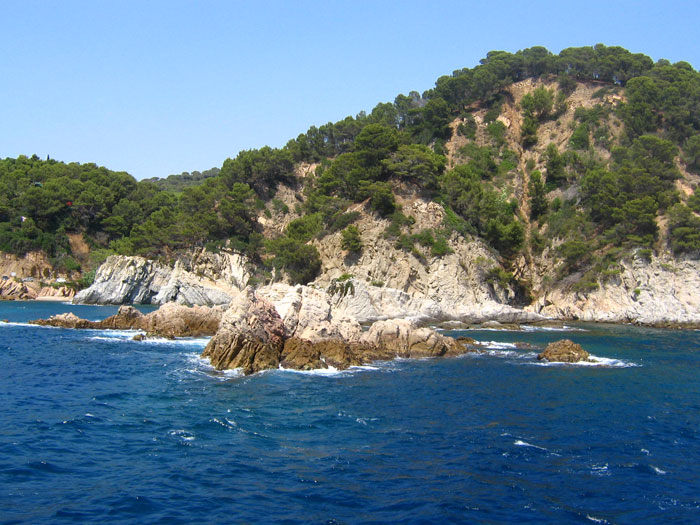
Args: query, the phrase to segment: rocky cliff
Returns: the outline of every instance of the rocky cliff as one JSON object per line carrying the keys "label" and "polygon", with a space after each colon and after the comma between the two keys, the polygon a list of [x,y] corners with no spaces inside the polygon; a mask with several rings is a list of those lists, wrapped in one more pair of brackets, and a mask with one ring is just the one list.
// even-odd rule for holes
{"label": "rocky cliff", "polygon": [[111,256],[98,268],[93,285],[75,295],[74,302],[92,304],[164,304],[170,302],[189,305],[207,305],[228,304],[231,300],[247,283],[250,276],[244,259],[241,255],[228,253],[214,254],[201,250],[190,254],[176,261],[173,267],[139,257]]}
{"label": "rocky cliff", "polygon": [[637,256],[630,260],[623,260],[619,266],[619,270],[612,275],[598,277],[598,288],[589,292],[573,292],[568,281],[557,283],[527,309],[551,318],[603,322],[627,322],[652,325],[700,325],[700,261],[691,259],[655,258],[651,260]]}

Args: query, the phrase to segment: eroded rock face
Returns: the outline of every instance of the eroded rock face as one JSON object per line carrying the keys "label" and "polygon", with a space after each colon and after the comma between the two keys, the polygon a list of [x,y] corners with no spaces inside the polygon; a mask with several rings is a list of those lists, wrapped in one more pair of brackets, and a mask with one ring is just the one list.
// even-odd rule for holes
{"label": "eroded rock face", "polygon": [[203,305],[208,306],[228,304],[245,286],[250,277],[245,257],[237,254],[227,253],[213,254],[203,250],[192,254],[176,262],[173,268],[141,257],[111,256],[98,268],[93,285],[77,294],[74,299],[74,303],[101,304],[165,304],[172,302],[187,305]]}
{"label": "eroded rock face", "polygon": [[46,319],[34,320],[29,323],[45,326],[84,329],[130,329],[143,330],[152,335],[166,337],[180,337],[213,335],[217,331],[222,315],[223,310],[219,307],[210,308],[206,307],[190,307],[174,304],[169,304],[162,307],[158,310],[145,315],[131,306],[121,306],[116,314],[101,321],[91,321],[79,318],[74,313],[59,314]]}
{"label": "eroded rock face", "polygon": [[581,361],[587,361],[590,356],[588,352],[583,349],[580,345],[568,339],[564,339],[548,344],[544,351],[537,356],[538,360],[546,360],[550,362],[560,362],[573,363]]}
{"label": "eroded rock face", "polygon": [[236,301],[233,301],[222,318],[220,328],[204,350],[202,357],[208,357],[215,368],[219,370],[241,368],[244,374],[248,374],[271,368],[278,368],[285,335],[284,323],[272,304],[256,296],[252,288],[247,288]]}

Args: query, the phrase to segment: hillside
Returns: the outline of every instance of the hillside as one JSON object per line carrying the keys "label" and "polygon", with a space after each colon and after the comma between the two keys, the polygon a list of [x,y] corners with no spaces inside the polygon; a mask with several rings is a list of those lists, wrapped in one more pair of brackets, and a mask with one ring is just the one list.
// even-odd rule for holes
{"label": "hillside", "polygon": [[[109,254],[138,255],[174,262],[181,252],[200,249],[233,251],[247,255],[252,284],[282,280],[331,286],[352,278],[375,296],[387,289],[385,300],[399,291],[422,303],[418,310],[460,311],[466,319],[484,304],[527,307],[556,316],[587,317],[587,304],[605,304],[608,285],[626,287],[631,320],[645,293],[642,275],[629,279],[640,268],[687,268],[679,274],[692,281],[700,248],[700,195],[695,194],[700,178],[700,75],[686,63],[671,64],[618,48],[599,45],[588,48],[569,48],[555,56],[539,46],[515,53],[492,52],[477,66],[438,79],[433,90],[397,96],[393,103],[379,103],[371,112],[309,129],[280,149],[264,148],[239,153],[200,181],[176,177],[165,187],[89,165],[67,165],[35,158],[6,159],[0,165],[3,200],[0,204],[0,250],[15,254],[44,249],[57,270],[91,270]],[[91,247],[91,254],[75,254],[65,239],[79,232]]]}

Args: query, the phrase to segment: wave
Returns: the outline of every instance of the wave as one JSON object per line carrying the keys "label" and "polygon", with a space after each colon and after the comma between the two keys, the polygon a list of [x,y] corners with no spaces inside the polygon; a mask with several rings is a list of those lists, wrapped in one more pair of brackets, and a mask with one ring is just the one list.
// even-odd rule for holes
{"label": "wave", "polygon": [[512,343],[493,341],[478,342],[475,346],[480,347],[478,351],[470,353],[464,354],[464,357],[469,357],[488,356],[497,358],[517,360],[518,364],[548,367],[575,366],[590,367],[623,368],[639,367],[643,365],[620,359],[603,357],[590,355],[588,361],[580,361],[575,363],[557,362],[552,362],[537,359],[538,352],[536,351],[521,349],[518,344]]}
{"label": "wave", "polygon": [[100,335],[89,336],[89,340],[133,343],[143,345],[157,345],[199,347],[204,348],[212,337],[185,337],[172,339],[163,337],[147,337],[140,341],[134,341],[134,336],[139,335],[146,335],[144,332],[136,330],[89,330]]}
{"label": "wave", "polygon": [[567,325],[557,326],[544,326],[528,325],[524,325],[520,327],[523,331],[530,332],[589,332],[585,328],[573,327]]}
{"label": "wave", "polygon": [[519,439],[518,439],[514,441],[514,445],[516,446],[520,446],[533,448],[544,451],[548,451],[548,449],[529,443]]}
{"label": "wave", "polygon": [[539,366],[550,366],[585,367],[621,368],[639,367],[643,365],[619,359],[602,357],[590,355],[588,361],[580,361],[575,363],[557,362],[549,362],[545,360],[537,361],[528,364]]}

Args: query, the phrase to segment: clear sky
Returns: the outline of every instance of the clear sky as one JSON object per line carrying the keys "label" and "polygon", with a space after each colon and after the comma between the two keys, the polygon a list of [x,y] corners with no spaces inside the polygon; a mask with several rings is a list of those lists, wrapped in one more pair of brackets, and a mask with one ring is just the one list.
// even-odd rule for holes
{"label": "clear sky", "polygon": [[618,45],[656,59],[687,60],[696,70],[700,65],[700,1],[480,1],[376,0],[276,1],[82,0],[0,0],[0,158],[35,154],[69,162],[92,162],[142,178],[212,168],[243,149],[282,145],[309,127],[344,118],[413,90],[421,92],[433,86],[438,77],[464,67],[472,67],[492,49],[512,52],[540,44],[555,53],[566,47],[597,44]]}

